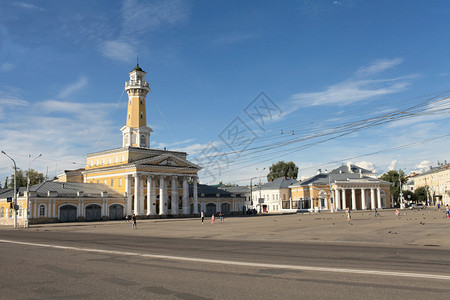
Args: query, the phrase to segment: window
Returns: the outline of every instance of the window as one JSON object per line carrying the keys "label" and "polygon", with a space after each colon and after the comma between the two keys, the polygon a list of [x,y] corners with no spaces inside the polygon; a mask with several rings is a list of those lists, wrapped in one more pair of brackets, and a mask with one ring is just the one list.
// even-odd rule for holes
{"label": "window", "polygon": [[143,101],[141,99],[140,102],[141,106],[143,103]]}
{"label": "window", "polygon": [[18,216],[21,217],[23,216],[23,207],[21,206],[19,206]]}
{"label": "window", "polygon": [[122,178],[119,178],[118,182],[118,186],[121,187],[122,185]]}
{"label": "window", "polygon": [[8,213],[8,218],[12,218],[13,213],[13,209],[11,208],[9,208]]}
{"label": "window", "polygon": [[107,184],[107,180],[105,178],[104,183],[105,184]]}
{"label": "window", "polygon": [[141,119],[143,119],[143,112],[141,112]]}
{"label": "window", "polygon": [[99,180],[97,180],[97,183],[99,183]]}
{"label": "window", "polygon": [[39,207],[39,217],[45,217],[45,205],[41,204]]}
{"label": "window", "polygon": [[141,135],[140,139],[140,143],[142,147],[145,147],[146,145],[146,140],[145,135]]}
{"label": "window", "polygon": [[0,210],[0,218],[4,218],[4,207],[1,207]]}
{"label": "window", "polygon": [[111,188],[114,184],[114,179],[111,179]]}

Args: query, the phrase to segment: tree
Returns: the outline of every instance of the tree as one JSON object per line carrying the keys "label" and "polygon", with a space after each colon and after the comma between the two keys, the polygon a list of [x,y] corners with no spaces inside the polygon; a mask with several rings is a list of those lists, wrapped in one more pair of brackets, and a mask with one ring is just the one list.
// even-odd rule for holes
{"label": "tree", "polygon": [[418,202],[423,202],[427,203],[427,198],[428,186],[421,186],[423,187],[418,187],[414,192],[415,197]]}
{"label": "tree", "polygon": [[380,178],[382,180],[387,181],[393,183],[390,187],[391,197],[392,195],[395,204],[399,204],[400,202],[400,191],[399,178],[401,179],[401,183],[404,184],[408,181],[403,171],[401,169],[398,171],[394,170],[390,170],[389,172],[383,174]]}
{"label": "tree", "polygon": [[270,181],[280,177],[294,178],[295,180],[297,177],[299,168],[295,165],[295,163],[291,161],[289,162],[279,161],[271,166],[269,169],[270,171],[268,175],[267,176],[267,180]]}
{"label": "tree", "polygon": [[[26,187],[27,185],[27,179],[28,171],[24,172],[22,170],[18,169],[16,172],[17,175],[16,180],[16,184],[17,188],[22,187]],[[37,170],[30,169],[30,186],[44,181],[44,176],[43,174],[36,171]],[[14,175],[13,175],[11,180],[9,183],[9,187],[12,188],[14,187]]]}

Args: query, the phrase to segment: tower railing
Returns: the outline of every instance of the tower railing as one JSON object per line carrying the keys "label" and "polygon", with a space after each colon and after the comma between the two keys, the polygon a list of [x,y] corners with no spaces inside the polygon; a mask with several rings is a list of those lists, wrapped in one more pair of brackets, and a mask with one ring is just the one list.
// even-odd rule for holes
{"label": "tower railing", "polygon": [[146,81],[135,80],[131,80],[126,82],[125,83],[125,87],[134,86],[145,87],[149,87],[149,83]]}

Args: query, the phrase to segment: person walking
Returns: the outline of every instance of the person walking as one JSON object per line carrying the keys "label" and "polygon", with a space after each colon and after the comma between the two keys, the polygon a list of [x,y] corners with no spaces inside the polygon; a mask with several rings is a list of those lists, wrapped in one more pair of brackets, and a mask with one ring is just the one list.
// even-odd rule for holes
{"label": "person walking", "polygon": [[347,207],[346,211],[347,217],[347,219],[350,223],[351,219],[351,215],[349,207]]}
{"label": "person walking", "polygon": [[450,218],[450,213],[449,206],[447,203],[446,208],[446,214],[447,218]]}
{"label": "person walking", "polygon": [[132,229],[137,229],[136,215],[134,213],[131,218],[132,222]]}
{"label": "person walking", "polygon": [[204,221],[204,210],[202,210],[201,213],[201,222],[203,225]]}
{"label": "person walking", "polygon": [[212,212],[211,223],[214,224],[215,220],[215,214],[213,213]]}
{"label": "person walking", "polygon": [[223,212],[220,212],[219,215],[221,222],[222,223],[224,223],[224,216]]}
{"label": "person walking", "polygon": [[374,210],[374,217],[378,217],[376,216],[379,215],[377,211],[377,207],[375,205]]}

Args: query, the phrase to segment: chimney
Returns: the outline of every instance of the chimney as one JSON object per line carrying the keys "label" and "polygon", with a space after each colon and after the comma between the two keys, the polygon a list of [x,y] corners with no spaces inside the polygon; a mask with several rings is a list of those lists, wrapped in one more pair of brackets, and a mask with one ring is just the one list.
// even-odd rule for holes
{"label": "chimney", "polygon": [[321,174],[321,169],[318,169],[317,174]]}
{"label": "chimney", "polygon": [[347,162],[348,171],[351,173],[352,172],[351,167],[351,162]]}
{"label": "chimney", "polygon": [[101,197],[107,197],[108,196],[108,192],[107,191],[103,191],[102,193],[101,191]]}
{"label": "chimney", "polygon": [[83,197],[84,195],[84,191],[77,191],[77,196],[79,197]]}

